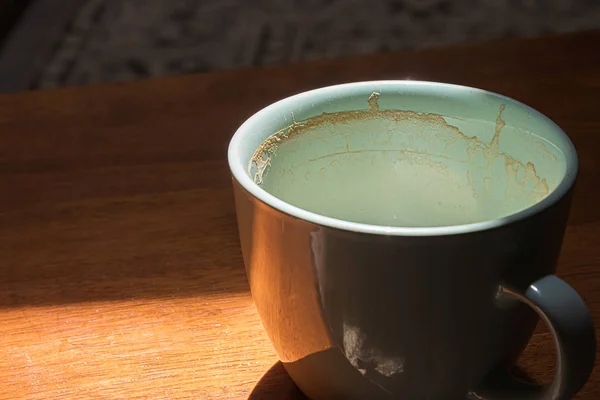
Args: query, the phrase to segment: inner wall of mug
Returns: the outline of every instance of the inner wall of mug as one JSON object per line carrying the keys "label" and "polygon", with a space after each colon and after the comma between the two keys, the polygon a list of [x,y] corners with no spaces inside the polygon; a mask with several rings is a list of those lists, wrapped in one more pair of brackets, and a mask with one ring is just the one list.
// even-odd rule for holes
{"label": "inner wall of mug", "polygon": [[466,88],[456,92],[409,86],[394,90],[364,90],[360,93],[339,93],[324,100],[317,97],[294,110],[282,111],[286,123],[263,136],[248,161],[248,174],[255,184],[282,201],[310,212],[341,220],[365,224],[404,227],[436,227],[468,224],[497,219],[520,212],[542,201],[561,183],[567,170],[567,156],[563,150],[568,144],[558,128],[543,116],[512,100],[485,92]]}

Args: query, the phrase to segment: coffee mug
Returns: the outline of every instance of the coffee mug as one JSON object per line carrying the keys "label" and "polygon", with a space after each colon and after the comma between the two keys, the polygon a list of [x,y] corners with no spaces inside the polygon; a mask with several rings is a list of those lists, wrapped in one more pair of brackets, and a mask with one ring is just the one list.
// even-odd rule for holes
{"label": "coffee mug", "polygon": [[[268,336],[291,378],[308,397],[315,400],[342,399],[542,399],[569,400],[587,381],[595,360],[595,334],[589,311],[578,294],[554,273],[565,230],[577,167],[577,154],[567,135],[544,115],[517,101],[495,93],[457,85],[410,81],[378,81],[336,85],[295,95],[268,106],[248,119],[233,136],[227,153],[233,180],[241,247],[253,298]],[[519,380],[508,373],[529,341],[540,316],[553,335],[557,356],[556,372],[551,384],[541,386]]]}

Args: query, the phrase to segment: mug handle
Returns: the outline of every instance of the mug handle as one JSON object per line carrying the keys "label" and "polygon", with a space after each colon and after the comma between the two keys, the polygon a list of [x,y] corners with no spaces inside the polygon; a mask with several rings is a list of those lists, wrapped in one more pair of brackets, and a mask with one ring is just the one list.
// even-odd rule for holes
{"label": "mug handle", "polygon": [[525,303],[535,311],[547,325],[552,334],[557,351],[556,371],[553,380],[549,386],[536,385],[518,380],[505,369],[492,372],[484,382],[481,389],[470,393],[469,400],[570,400],[586,383],[594,366],[596,351],[595,331],[589,310],[577,292],[563,280],[554,275],[548,275],[531,284],[524,292],[502,285],[499,288],[497,297],[500,302],[515,300]]}

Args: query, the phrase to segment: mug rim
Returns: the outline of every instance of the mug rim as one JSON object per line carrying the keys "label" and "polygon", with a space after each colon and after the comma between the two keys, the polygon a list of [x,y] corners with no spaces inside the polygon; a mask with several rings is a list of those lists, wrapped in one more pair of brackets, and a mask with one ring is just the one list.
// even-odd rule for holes
{"label": "mug rim", "polygon": [[[263,203],[283,213],[319,226],[328,227],[351,232],[391,236],[441,236],[465,234],[497,228],[525,219],[548,208],[564,197],[574,184],[578,167],[578,159],[574,145],[566,133],[555,123],[545,115],[529,106],[514,99],[494,92],[462,85],[427,81],[401,80],[381,80],[377,81],[365,81],[333,85],[302,92],[285,98],[271,104],[255,113],[240,126],[231,139],[228,149],[228,162],[233,178],[252,196]],[[350,89],[363,87],[374,91],[381,86],[400,88],[409,87],[413,90],[433,86],[441,90],[466,91],[489,95],[514,106],[524,109],[534,118],[543,120],[555,129],[555,133],[564,139],[565,147],[560,149],[564,154],[566,161],[566,170],[559,184],[542,200],[520,211],[504,217],[466,224],[426,227],[401,227],[369,224],[348,221],[318,214],[293,205],[282,200],[271,194],[256,184],[247,171],[247,165],[243,164],[240,148],[247,136],[251,135],[256,124],[282,110],[289,110],[292,103],[310,103],[312,96],[331,94]]]}

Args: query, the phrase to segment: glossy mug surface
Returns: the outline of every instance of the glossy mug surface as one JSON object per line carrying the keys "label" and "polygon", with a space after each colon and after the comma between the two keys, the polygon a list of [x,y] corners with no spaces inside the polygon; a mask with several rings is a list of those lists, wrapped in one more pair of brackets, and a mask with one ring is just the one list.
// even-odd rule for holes
{"label": "glossy mug surface", "polygon": [[[313,399],[569,399],[583,386],[593,366],[595,354],[594,332],[589,312],[576,292],[553,274],[566,225],[571,193],[578,168],[575,148],[562,130],[542,114],[510,98],[473,88],[428,82],[382,81],[338,85],[295,95],[261,110],[242,125],[232,139],[229,150],[242,250],[253,297],[265,328],[286,369],[303,392]],[[506,372],[525,347],[540,316],[549,326],[557,342],[557,374],[548,386],[522,384]]]}

